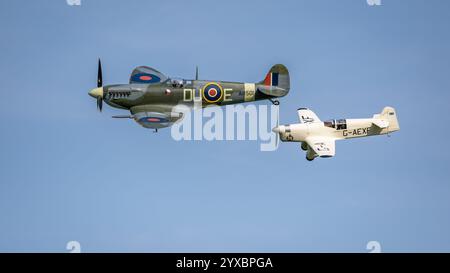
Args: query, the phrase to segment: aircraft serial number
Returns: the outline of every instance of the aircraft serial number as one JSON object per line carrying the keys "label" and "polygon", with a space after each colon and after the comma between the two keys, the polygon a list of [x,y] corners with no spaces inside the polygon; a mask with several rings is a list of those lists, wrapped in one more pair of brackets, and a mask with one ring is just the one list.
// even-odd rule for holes
{"label": "aircraft serial number", "polygon": [[361,128],[350,130],[343,130],[343,135],[344,137],[349,136],[359,136],[368,135],[370,132],[370,127],[366,127],[368,128]]}

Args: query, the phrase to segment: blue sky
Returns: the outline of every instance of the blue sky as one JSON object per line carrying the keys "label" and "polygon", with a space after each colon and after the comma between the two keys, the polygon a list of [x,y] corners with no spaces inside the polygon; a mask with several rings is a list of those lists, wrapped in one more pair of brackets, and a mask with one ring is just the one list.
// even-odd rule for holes
{"label": "blue sky", "polygon": [[[1,80],[0,121],[2,128],[0,139],[0,251],[64,252],[67,241],[78,240],[84,252],[170,252],[366,252],[367,241],[379,240],[383,251],[450,251],[450,151],[447,139],[449,134],[450,64],[449,1],[404,1],[382,0],[382,6],[371,7],[364,1],[165,1],[82,0],[81,7],[69,7],[64,0],[16,1],[0,1],[0,76]],[[390,137],[377,137],[337,142],[337,157],[307,162],[297,144],[283,143],[276,152],[260,152],[258,141],[173,141],[167,128],[156,135],[129,120],[113,120],[109,116],[126,112],[105,106],[102,114],[96,111],[95,101],[86,94],[96,83],[96,62],[99,55],[103,59],[105,84],[126,83],[133,68],[139,65],[149,65],[171,76],[193,78],[196,64],[200,67],[200,78],[259,82],[273,63],[283,63],[290,69],[291,93],[281,100],[281,123],[296,122],[296,108],[304,106],[311,108],[323,119],[343,117],[368,117],[389,105],[397,108],[401,130]]]}

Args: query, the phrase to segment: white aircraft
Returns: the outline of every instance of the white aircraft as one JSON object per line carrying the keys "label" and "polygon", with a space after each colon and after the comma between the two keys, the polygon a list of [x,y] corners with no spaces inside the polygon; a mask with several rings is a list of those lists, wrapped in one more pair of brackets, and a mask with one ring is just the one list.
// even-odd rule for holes
{"label": "white aircraft", "polygon": [[319,119],[315,113],[306,108],[302,108],[298,109],[298,116],[301,123],[295,124],[283,125],[273,128],[273,132],[278,133],[282,141],[295,142],[301,142],[301,147],[306,152],[306,160],[311,161],[318,157],[331,157],[335,155],[335,141],[337,140],[386,134],[396,131],[400,129],[396,114],[395,109],[391,107],[385,107],[380,114],[375,114],[373,118],[359,119],[343,119],[331,120],[323,122]]}

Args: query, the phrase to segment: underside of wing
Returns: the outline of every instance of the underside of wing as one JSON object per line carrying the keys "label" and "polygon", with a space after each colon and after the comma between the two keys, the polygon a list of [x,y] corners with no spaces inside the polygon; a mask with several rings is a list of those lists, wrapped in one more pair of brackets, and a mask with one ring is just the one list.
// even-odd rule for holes
{"label": "underside of wing", "polygon": [[130,110],[135,121],[145,128],[157,129],[171,126],[174,123],[182,118],[183,114],[180,112],[174,112],[172,106],[164,105],[142,105],[140,106],[136,106],[131,108]]}
{"label": "underside of wing", "polygon": [[141,66],[134,69],[130,77],[130,84],[137,83],[150,84],[154,84],[162,82],[165,82],[168,78],[168,77],[164,75],[164,74],[153,68],[145,66]]}
{"label": "underside of wing", "polygon": [[330,138],[319,138],[315,137],[317,138],[308,138],[307,137],[306,142],[310,148],[317,156],[322,157],[331,157],[335,155],[335,140]]}
{"label": "underside of wing", "polygon": [[300,108],[297,110],[298,116],[298,117],[301,123],[307,123],[320,122],[320,120],[316,114],[312,111],[310,109],[304,108]]}

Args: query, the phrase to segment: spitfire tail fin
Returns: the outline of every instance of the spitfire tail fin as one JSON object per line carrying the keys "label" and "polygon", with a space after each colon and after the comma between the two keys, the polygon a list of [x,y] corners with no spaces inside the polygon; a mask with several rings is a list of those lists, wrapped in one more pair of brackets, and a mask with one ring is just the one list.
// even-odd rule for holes
{"label": "spitfire tail fin", "polygon": [[280,64],[275,64],[270,70],[262,81],[258,83],[258,90],[267,95],[278,97],[284,96],[289,93],[290,87],[290,79],[288,69],[284,65]]}
{"label": "spitfire tail fin", "polygon": [[388,126],[388,131],[391,132],[397,131],[400,130],[396,112],[394,108],[392,107],[387,107],[384,107],[383,111],[379,114],[374,115],[374,118],[379,118],[388,121],[389,125]]}

